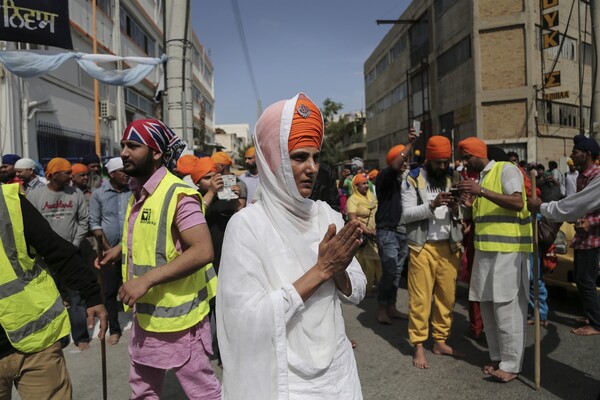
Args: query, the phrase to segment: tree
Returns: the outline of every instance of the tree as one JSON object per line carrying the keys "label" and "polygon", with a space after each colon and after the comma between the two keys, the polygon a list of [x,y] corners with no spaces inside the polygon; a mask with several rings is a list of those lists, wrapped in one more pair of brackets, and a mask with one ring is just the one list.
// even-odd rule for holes
{"label": "tree", "polygon": [[333,165],[343,160],[343,156],[339,149],[340,139],[343,133],[346,123],[344,119],[335,120],[335,116],[342,110],[344,104],[331,100],[330,98],[326,98],[323,102],[322,111],[324,122],[324,139],[321,151],[321,159]]}

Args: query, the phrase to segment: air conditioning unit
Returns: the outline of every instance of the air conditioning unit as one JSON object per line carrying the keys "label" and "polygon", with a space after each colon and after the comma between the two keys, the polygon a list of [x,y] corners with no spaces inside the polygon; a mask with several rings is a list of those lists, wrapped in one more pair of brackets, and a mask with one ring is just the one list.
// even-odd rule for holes
{"label": "air conditioning unit", "polygon": [[110,102],[107,100],[101,100],[100,103],[100,118],[106,120],[115,120],[116,118],[116,108],[115,104]]}

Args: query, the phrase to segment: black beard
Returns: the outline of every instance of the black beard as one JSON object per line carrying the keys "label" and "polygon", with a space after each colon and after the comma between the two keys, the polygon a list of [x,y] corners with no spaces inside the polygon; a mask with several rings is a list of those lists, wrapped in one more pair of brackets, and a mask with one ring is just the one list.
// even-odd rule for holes
{"label": "black beard", "polygon": [[431,187],[445,189],[446,187],[446,183],[447,179],[446,178],[447,174],[445,170],[433,169],[428,162],[425,167],[427,174],[428,181]]}
{"label": "black beard", "polygon": [[16,177],[16,171],[12,171],[14,172],[0,173],[0,183],[7,183],[12,180]]}
{"label": "black beard", "polygon": [[152,171],[153,167],[153,151],[149,150],[145,159],[140,165],[134,164],[131,171],[126,169],[128,168],[124,168],[124,172],[131,177],[143,177],[148,175]]}

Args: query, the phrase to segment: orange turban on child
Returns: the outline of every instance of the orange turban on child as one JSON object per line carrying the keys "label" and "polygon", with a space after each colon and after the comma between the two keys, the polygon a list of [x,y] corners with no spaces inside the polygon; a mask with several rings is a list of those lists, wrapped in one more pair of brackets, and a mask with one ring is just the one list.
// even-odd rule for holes
{"label": "orange turban on child", "polygon": [[182,174],[185,175],[190,175],[192,172],[194,166],[198,157],[195,156],[190,154],[186,154],[181,157],[177,160],[177,171]]}
{"label": "orange turban on child", "polygon": [[450,159],[452,151],[451,146],[449,139],[444,136],[439,135],[433,136],[428,140],[426,147],[426,160]]}
{"label": "orange turban on child", "polygon": [[193,182],[196,183],[206,175],[210,172],[217,172],[216,162],[210,157],[205,157],[199,158],[195,157],[194,164],[192,168],[191,175]]}
{"label": "orange turban on child", "polygon": [[46,175],[49,176],[55,173],[63,171],[67,171],[71,170],[72,166],[70,162],[67,160],[63,158],[57,158],[59,157],[51,159],[46,168]]}
{"label": "orange turban on child", "polygon": [[478,158],[487,158],[487,146],[481,139],[474,137],[469,137],[461,141],[460,141],[458,145],[460,150]]}
{"label": "orange turban on child", "polygon": [[220,151],[212,154],[210,157],[216,164],[228,165],[232,165],[233,160],[232,159],[228,154],[222,151]]}
{"label": "orange turban on child", "polygon": [[368,181],[369,179],[367,175],[363,173],[359,174],[357,174],[353,179],[352,183],[355,185],[359,185],[361,183]]}
{"label": "orange turban on child", "polygon": [[393,147],[389,150],[386,156],[386,161],[388,165],[391,165],[396,158],[404,151],[405,147],[405,146],[401,144]]}
{"label": "orange turban on child", "polygon": [[288,152],[299,148],[308,147],[320,149],[322,143],[324,127],[322,115],[318,107],[309,99],[305,96],[301,94],[296,104],[288,141]]}
{"label": "orange turban on child", "polygon": [[82,173],[88,173],[89,171],[88,167],[85,165],[81,163],[76,163],[72,165],[71,169],[72,171],[72,175],[74,175]]}
{"label": "orange turban on child", "polygon": [[250,158],[255,156],[255,147],[250,147],[246,150],[245,154],[245,158]]}

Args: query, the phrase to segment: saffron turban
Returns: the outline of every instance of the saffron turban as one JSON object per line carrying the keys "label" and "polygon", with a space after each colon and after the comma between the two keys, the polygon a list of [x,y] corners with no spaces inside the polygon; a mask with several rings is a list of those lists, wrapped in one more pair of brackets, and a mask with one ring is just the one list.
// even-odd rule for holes
{"label": "saffron turban", "polygon": [[50,176],[55,173],[63,171],[67,171],[71,170],[72,166],[70,162],[67,160],[63,158],[54,158],[52,159],[51,159],[46,168],[46,176]]}
{"label": "saffron turban", "polygon": [[574,163],[572,159],[570,157],[567,161],[567,165],[570,166],[574,166]]}
{"label": "saffron turban", "polygon": [[14,167],[16,169],[35,169],[36,167],[35,161],[29,158],[21,158],[15,162]]}
{"label": "saffron turban", "polygon": [[71,167],[71,171],[72,175],[74,175],[82,173],[88,173],[89,171],[88,167],[85,165],[81,163],[74,163]]}
{"label": "saffron turban", "polygon": [[574,144],[573,148],[585,152],[590,152],[593,158],[597,158],[600,153],[600,147],[598,143],[593,139],[587,137],[583,135],[577,135],[573,138]]}
{"label": "saffron turban", "polygon": [[94,153],[92,153],[83,157],[81,163],[87,166],[87,165],[95,163],[101,164],[101,161],[98,155]]}
{"label": "saffron turban", "polygon": [[206,175],[211,172],[217,172],[216,163],[209,157],[203,157],[201,158],[195,157],[194,164],[192,168],[191,176],[194,183],[196,183],[200,180]]}
{"label": "saffron turban", "polygon": [[250,147],[246,150],[245,154],[245,158],[250,158],[255,156],[255,147]]}
{"label": "saffron turban", "polygon": [[428,140],[426,147],[426,160],[450,159],[452,151],[451,146],[449,139],[444,136],[439,135],[433,136]]}
{"label": "saffron turban", "polygon": [[15,154],[5,154],[2,158],[2,164],[11,165],[15,165],[16,161],[17,161],[22,158],[21,157]]}
{"label": "saffron turban", "polygon": [[353,179],[353,181],[352,181],[354,185],[358,185],[369,180],[369,178],[367,174],[357,174]]}
{"label": "saffron turban", "polygon": [[220,151],[212,154],[210,157],[216,164],[228,165],[232,165],[233,161],[231,157],[226,153],[222,151]]}
{"label": "saffron turban", "polygon": [[487,158],[488,153],[487,150],[487,146],[481,139],[474,137],[469,137],[461,141],[460,141],[458,145],[460,150],[478,158]]}
{"label": "saffron turban", "polygon": [[129,140],[138,142],[147,146],[162,154],[162,160],[166,167],[171,170],[175,168],[177,160],[183,151],[186,145],[172,130],[161,121],[154,119],[142,119],[131,122],[125,130],[123,134],[122,140]]}
{"label": "saffron turban", "polygon": [[405,147],[405,146],[401,144],[393,147],[389,150],[386,156],[386,161],[388,165],[391,165],[396,158],[404,151]]}
{"label": "saffron turban", "polygon": [[324,129],[324,125],[322,115],[319,109],[308,97],[301,95],[297,100],[291,126],[288,142],[288,151],[290,152],[296,149],[301,148],[308,147],[320,149],[322,144]]}
{"label": "saffron turban", "polygon": [[373,169],[368,173],[368,177],[372,180],[375,180],[378,174],[379,174],[379,170],[375,169]]}
{"label": "saffron turban", "polygon": [[188,154],[179,158],[177,162],[177,171],[184,175],[190,175],[192,172],[195,164],[198,157]]}

